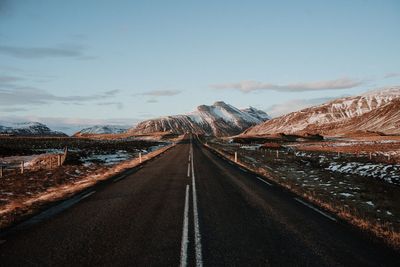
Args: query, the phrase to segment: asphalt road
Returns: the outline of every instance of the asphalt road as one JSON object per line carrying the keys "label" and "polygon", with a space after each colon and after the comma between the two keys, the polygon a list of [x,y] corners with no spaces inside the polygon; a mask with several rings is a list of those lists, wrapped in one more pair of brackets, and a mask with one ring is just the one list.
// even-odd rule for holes
{"label": "asphalt road", "polygon": [[327,213],[311,205],[276,185],[229,163],[201,145],[197,140],[186,140],[129,174],[115,179],[106,185],[98,186],[54,208],[35,224],[28,223],[1,237],[0,244],[0,266],[193,266],[400,266],[400,255],[387,247]]}

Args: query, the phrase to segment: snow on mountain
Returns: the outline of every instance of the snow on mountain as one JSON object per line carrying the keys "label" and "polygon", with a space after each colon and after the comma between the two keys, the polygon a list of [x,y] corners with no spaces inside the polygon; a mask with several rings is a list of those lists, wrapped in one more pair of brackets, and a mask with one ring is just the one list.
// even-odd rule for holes
{"label": "snow on mountain", "polygon": [[74,134],[74,136],[90,135],[101,134],[118,134],[123,133],[127,131],[128,127],[119,126],[107,125],[96,125],[91,127],[85,128]]}
{"label": "snow on mountain", "polygon": [[308,108],[279,117],[253,127],[245,131],[243,135],[264,135],[280,133],[290,134],[311,131],[318,133],[320,128],[328,124],[339,123],[355,118],[372,111],[383,107],[391,103],[395,100],[400,98],[400,86],[389,87],[378,90],[371,91],[361,95],[341,98],[316,106]]}
{"label": "snow on mountain", "polygon": [[389,103],[359,116],[339,122],[328,123],[315,128],[315,125],[310,125],[304,130],[311,133],[316,132],[327,135],[344,135],[350,133],[370,132],[381,133],[391,135],[400,135],[400,98],[393,100]]}
{"label": "snow on mountain", "polygon": [[241,110],[234,107],[221,101],[209,106],[205,105],[198,106],[196,111],[183,115],[168,116],[145,121],[138,124],[136,127],[129,129],[128,133],[141,134],[147,134],[157,132],[169,132],[179,134],[189,132],[208,135],[223,136],[235,135],[252,126],[263,122],[270,117],[263,111],[252,108]]}
{"label": "snow on mountain", "polygon": [[1,122],[0,129],[0,134],[2,135],[6,135],[29,136],[65,136],[67,135],[63,133],[58,131],[54,131],[49,128],[45,125],[41,123],[35,122],[12,123],[6,122]]}

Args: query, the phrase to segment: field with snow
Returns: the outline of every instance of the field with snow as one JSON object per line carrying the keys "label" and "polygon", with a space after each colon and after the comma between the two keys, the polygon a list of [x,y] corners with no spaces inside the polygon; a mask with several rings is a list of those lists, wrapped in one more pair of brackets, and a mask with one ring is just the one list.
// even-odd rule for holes
{"label": "field with snow", "polygon": [[[345,217],[356,224],[364,221],[379,228],[384,232],[400,233],[400,177],[400,164],[393,155],[389,160],[387,156],[397,154],[397,142],[384,141],[385,144],[395,144],[392,151],[375,151],[370,157],[368,144],[364,143],[360,147],[367,150],[362,153],[358,149],[357,153],[341,150],[341,152],[322,149],[308,149],[312,147],[322,147],[320,142],[280,142],[274,147],[269,142],[266,147],[262,143],[242,144],[213,139],[215,140],[207,140],[208,145],[222,152],[232,160],[236,151],[239,163],[244,165],[266,176],[287,188],[336,213],[340,216]],[[342,140],[335,146],[331,140],[325,144],[330,147],[345,147],[350,148],[354,140],[344,142]],[[374,141],[370,145],[377,146]]]}

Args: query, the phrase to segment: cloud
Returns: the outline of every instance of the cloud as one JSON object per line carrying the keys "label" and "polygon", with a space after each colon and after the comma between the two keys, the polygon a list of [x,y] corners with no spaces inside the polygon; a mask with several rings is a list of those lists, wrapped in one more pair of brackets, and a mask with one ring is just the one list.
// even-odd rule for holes
{"label": "cloud", "polygon": [[101,103],[97,103],[97,105],[102,106],[115,106],[116,108],[121,110],[122,108],[123,110],[123,103],[119,102],[99,102]]}
{"label": "cloud", "polygon": [[334,80],[320,81],[301,83],[295,83],[291,84],[281,85],[270,83],[266,83],[255,81],[244,81],[233,83],[211,85],[212,88],[217,89],[233,89],[238,90],[245,93],[253,92],[254,91],[269,90],[281,92],[300,92],[309,91],[332,90],[353,88],[358,86],[364,84],[364,81],[357,80],[346,78],[341,78]]}
{"label": "cloud", "polygon": [[61,96],[55,95],[44,90],[33,87],[21,86],[13,86],[12,88],[4,87],[0,86],[0,105],[6,106],[21,105],[39,105],[48,104],[53,102],[57,102],[78,104],[84,102],[97,100],[108,99],[118,93],[114,90],[92,95],[79,95]]}
{"label": "cloud", "polygon": [[181,91],[177,90],[151,90],[153,91],[144,92],[146,93],[142,93],[139,95],[150,96],[158,97],[165,96],[173,96],[177,95],[181,93]]}
{"label": "cloud", "polygon": [[24,78],[14,76],[2,75],[0,73],[0,85],[6,85],[17,82],[25,79],[22,79]]}
{"label": "cloud", "polygon": [[336,97],[324,97],[324,98],[302,99],[295,99],[285,102],[273,105],[267,109],[267,113],[272,117],[277,117],[296,111],[302,110],[302,109],[321,104],[332,100],[338,98]]}
{"label": "cloud", "polygon": [[394,72],[392,73],[388,73],[385,75],[384,76],[385,79],[390,78],[396,77],[400,77],[400,72]]}
{"label": "cloud", "polygon": [[9,107],[7,108],[1,108],[0,111],[7,113],[10,113],[22,111],[27,111],[27,109],[19,107]]}
{"label": "cloud", "polygon": [[84,47],[77,45],[66,45],[54,47],[28,47],[18,46],[0,45],[0,54],[1,54],[18,58],[26,59],[49,58],[54,58],[61,57],[81,59],[85,60],[88,59],[92,59],[93,57],[84,54]]}

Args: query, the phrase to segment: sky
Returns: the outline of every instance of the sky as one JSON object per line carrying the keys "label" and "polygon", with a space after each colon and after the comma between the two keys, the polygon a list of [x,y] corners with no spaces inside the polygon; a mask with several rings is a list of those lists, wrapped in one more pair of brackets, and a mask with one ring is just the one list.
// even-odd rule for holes
{"label": "sky", "polygon": [[98,124],[131,124],[154,117],[190,112],[200,105],[222,100],[237,107],[251,106],[264,110],[274,117],[339,97],[360,94],[372,89],[400,84],[400,1],[396,0],[290,1],[186,1],[58,0],[0,0],[0,121],[40,121],[57,128]]}

